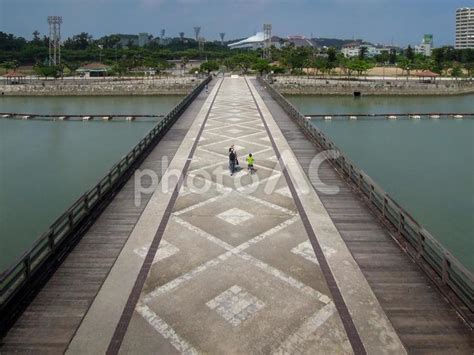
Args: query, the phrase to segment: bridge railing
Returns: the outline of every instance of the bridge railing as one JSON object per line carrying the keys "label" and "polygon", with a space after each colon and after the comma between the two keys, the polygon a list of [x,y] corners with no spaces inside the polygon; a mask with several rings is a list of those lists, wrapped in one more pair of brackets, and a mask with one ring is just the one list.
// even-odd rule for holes
{"label": "bridge railing", "polygon": [[369,176],[354,164],[322,131],[315,126],[262,77],[257,78],[271,95],[281,106],[291,118],[295,120],[312,139],[317,144],[324,150],[331,150],[333,154],[326,154],[329,161],[348,179],[352,182],[365,197],[369,204],[378,211],[390,228],[396,234],[404,249],[440,288],[460,314],[469,322],[472,328],[473,316],[474,280],[472,273],[468,270],[424,228]]}
{"label": "bridge railing", "polygon": [[151,130],[135,147],[118,162],[110,170],[97,184],[85,193],[65,211],[16,263],[0,275],[0,324],[3,317],[10,313],[14,307],[16,302],[11,301],[17,296],[22,297],[19,293],[28,291],[27,286],[35,283],[53,268],[55,264],[60,262],[79,239],[82,233],[94,220],[120,187],[126,182],[133,173],[138,165],[199,93],[202,89],[212,78],[208,77],[196,87],[158,123]]}

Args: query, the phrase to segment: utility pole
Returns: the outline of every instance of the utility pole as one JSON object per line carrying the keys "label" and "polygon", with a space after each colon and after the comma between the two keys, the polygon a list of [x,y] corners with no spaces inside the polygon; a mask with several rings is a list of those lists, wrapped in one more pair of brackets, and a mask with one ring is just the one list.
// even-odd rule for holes
{"label": "utility pole", "polygon": [[98,47],[100,49],[99,54],[99,62],[102,63],[102,52],[104,47],[103,44],[99,44]]}
{"label": "utility pole", "polygon": [[52,66],[60,65],[61,61],[60,38],[61,40],[60,31],[60,27],[62,23],[62,16],[48,16],[47,20],[49,25],[49,65]]}

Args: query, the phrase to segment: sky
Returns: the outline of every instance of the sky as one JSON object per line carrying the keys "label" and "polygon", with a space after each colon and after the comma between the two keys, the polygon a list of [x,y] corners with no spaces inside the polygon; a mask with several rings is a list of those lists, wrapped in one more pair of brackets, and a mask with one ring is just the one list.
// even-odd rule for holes
{"label": "sky", "polygon": [[64,17],[61,29],[63,38],[82,32],[87,32],[96,38],[113,33],[132,33],[147,32],[158,37],[162,28],[166,30],[166,36],[177,37],[179,32],[183,31],[187,37],[194,37],[193,26],[202,26],[201,35],[208,40],[218,39],[220,32],[226,32],[225,40],[250,36],[262,29],[263,23],[271,23],[273,27],[273,34],[284,37],[288,35],[298,35],[348,39],[359,38],[376,43],[393,44],[402,46],[418,44],[425,33],[432,33],[437,46],[454,44],[455,22],[455,10],[460,7],[474,7],[474,0],[0,0],[0,31],[10,33],[30,39],[33,31],[38,30],[42,35],[48,32],[47,15],[58,15]]}

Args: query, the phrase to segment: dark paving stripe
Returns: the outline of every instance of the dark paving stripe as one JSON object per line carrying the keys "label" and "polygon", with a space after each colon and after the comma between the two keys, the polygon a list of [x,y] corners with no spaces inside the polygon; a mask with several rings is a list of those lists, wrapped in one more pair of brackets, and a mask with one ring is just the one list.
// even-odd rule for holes
{"label": "dark paving stripe", "polygon": [[179,194],[179,191],[183,183],[192,159],[209,116],[224,79],[223,79],[220,84],[208,110],[183,169],[164,214],[157,231],[150,246],[141,268],[118,323],[108,347],[107,354],[118,354],[131,319],[142,290],[144,284],[146,280],[154,258],[169,220],[174,206]]}
{"label": "dark paving stripe", "polygon": [[355,354],[365,354],[367,353],[347,307],[340,291],[337,285],[336,281],[310,223],[307,215],[290,177],[286,167],[281,159],[281,155],[277,147],[262,113],[248,82],[245,77],[246,84],[254,101],[260,116],[282,169],[284,175],[309,238],[319,263],[322,272],[324,276],[347,335]]}

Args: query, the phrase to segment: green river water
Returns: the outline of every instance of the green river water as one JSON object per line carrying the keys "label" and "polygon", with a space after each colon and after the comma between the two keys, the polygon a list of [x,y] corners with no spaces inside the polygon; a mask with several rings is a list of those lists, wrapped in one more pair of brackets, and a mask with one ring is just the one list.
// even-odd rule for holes
{"label": "green river water", "polygon": [[[371,176],[459,259],[468,269],[474,269],[474,120],[404,120],[390,121],[379,120],[337,121],[313,121],[324,131],[363,169]],[[8,120],[0,119],[0,271],[11,265],[52,222],[83,193],[105,175],[109,168],[133,147],[153,126],[154,122],[115,122],[89,121],[65,122]],[[181,97],[0,97],[0,111],[6,112],[74,114],[158,114],[167,112]],[[358,99],[347,97],[290,97],[291,101],[305,114],[407,112],[463,112],[474,112],[474,95],[450,97],[365,97]]]}
{"label": "green river water", "polygon": [[[17,260],[57,217],[88,189],[95,185],[115,163],[146,135],[157,122],[142,122],[138,120],[134,122],[72,121],[62,121],[14,120],[0,119],[0,272]],[[0,112],[72,114],[159,114],[168,112],[182,97],[176,96],[157,97],[0,97]]]}
{"label": "green river water", "polygon": [[[382,118],[351,121],[346,119],[327,121],[314,119],[312,123],[323,131],[361,168],[370,176],[425,227],[429,232],[449,250],[470,270],[474,270],[474,118],[459,120],[448,119],[432,120],[428,119],[414,120],[407,119],[387,120]],[[366,97],[358,98],[346,97],[296,96],[288,97],[303,114],[370,113],[450,112],[474,112],[474,95],[445,97]]]}

